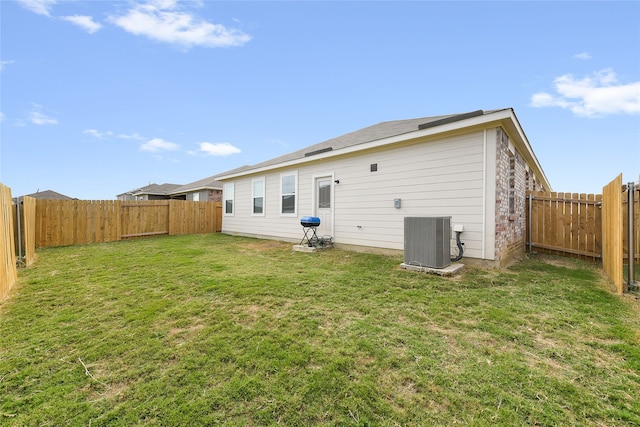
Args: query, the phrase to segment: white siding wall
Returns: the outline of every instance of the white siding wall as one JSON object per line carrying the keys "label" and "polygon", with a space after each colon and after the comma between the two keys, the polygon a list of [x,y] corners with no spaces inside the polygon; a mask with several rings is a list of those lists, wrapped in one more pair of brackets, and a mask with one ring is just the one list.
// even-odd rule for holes
{"label": "white siding wall", "polygon": [[[261,175],[266,177],[266,214],[262,217],[251,216],[251,176],[235,180],[235,215],[223,217],[223,232],[269,237],[294,241],[302,239],[302,228],[299,223],[299,217],[313,214],[312,201],[313,177],[331,173],[340,183],[335,185],[334,224],[336,243],[402,250],[404,245],[404,216],[452,216],[452,224],[459,223],[464,225],[465,256],[479,258],[483,255],[483,234],[487,230],[482,221],[485,216],[484,187],[486,181],[484,131],[429,142],[388,149],[382,149],[309,164],[293,169],[298,172],[297,217],[284,217],[280,215],[280,176],[284,169]],[[492,192],[495,185],[495,175],[487,184]],[[401,199],[401,209],[394,208],[395,198]],[[370,172],[370,164],[377,164],[378,172]]]}

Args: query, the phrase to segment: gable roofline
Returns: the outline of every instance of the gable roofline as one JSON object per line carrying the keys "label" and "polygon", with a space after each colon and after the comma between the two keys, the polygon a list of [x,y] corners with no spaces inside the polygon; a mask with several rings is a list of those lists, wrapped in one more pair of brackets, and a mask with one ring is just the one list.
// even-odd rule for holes
{"label": "gable roofline", "polygon": [[494,126],[503,126],[516,146],[526,159],[546,189],[550,191],[551,187],[512,108],[494,110],[478,110],[466,113],[386,122],[382,122],[308,147],[252,166],[245,166],[231,170],[216,177],[219,182],[239,177],[261,173],[277,169],[293,167],[316,161],[414,140],[458,132],[465,129],[481,129]]}
{"label": "gable roofline", "polygon": [[168,193],[170,195],[186,194],[186,193],[204,190],[222,190],[222,183],[216,180],[214,175],[191,183],[180,186]]}
{"label": "gable roofline", "polygon": [[546,191],[553,191],[544,171],[541,166],[525,133],[513,109],[511,107],[509,110],[511,114],[511,121],[504,122],[503,125],[509,134],[514,134],[518,136],[516,142],[521,142],[523,150],[519,151],[525,158],[530,166],[534,168],[536,175],[543,180],[543,185]]}

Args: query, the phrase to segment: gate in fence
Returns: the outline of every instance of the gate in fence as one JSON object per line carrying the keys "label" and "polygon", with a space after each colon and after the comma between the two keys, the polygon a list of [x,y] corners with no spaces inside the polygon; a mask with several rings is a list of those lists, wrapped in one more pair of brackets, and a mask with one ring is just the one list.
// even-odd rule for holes
{"label": "gate in fence", "polygon": [[528,215],[528,247],[530,251],[535,250],[546,253],[562,255],[571,255],[582,258],[591,259],[600,259],[602,255],[602,242],[601,213],[602,196],[591,194],[531,192],[528,199],[529,204]]}
{"label": "gate in fence", "polygon": [[[603,188],[603,195],[568,193],[542,192],[530,192],[528,196],[527,223],[527,246],[529,251],[581,258],[602,263],[605,273],[609,276],[620,293],[628,290],[635,282],[635,264],[640,263],[640,188],[631,183],[622,186],[622,174]],[[627,281],[623,280],[625,263],[627,267]]]}

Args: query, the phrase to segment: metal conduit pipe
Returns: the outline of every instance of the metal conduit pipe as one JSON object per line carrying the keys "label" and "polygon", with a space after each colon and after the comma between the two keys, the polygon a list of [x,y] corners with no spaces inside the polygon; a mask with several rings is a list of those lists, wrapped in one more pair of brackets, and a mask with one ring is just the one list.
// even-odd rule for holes
{"label": "metal conduit pipe", "polygon": [[634,233],[635,229],[634,220],[634,200],[635,186],[634,182],[630,182],[627,184],[628,196],[628,277],[627,286],[629,291],[635,288],[635,250]]}
{"label": "metal conduit pipe", "polygon": [[456,242],[458,249],[458,253],[457,257],[451,258],[452,263],[460,260],[463,256],[463,251],[464,253],[463,247],[464,243],[462,242],[461,241],[460,236],[461,232],[460,231],[456,231]]}

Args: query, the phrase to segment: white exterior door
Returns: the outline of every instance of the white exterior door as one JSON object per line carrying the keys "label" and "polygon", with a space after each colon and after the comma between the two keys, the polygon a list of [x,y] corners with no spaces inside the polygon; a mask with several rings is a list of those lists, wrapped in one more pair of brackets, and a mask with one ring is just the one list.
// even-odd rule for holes
{"label": "white exterior door", "polygon": [[327,236],[333,237],[333,176],[324,176],[315,178],[315,193],[314,208],[315,216],[320,217],[320,225],[317,229],[318,237]]}

